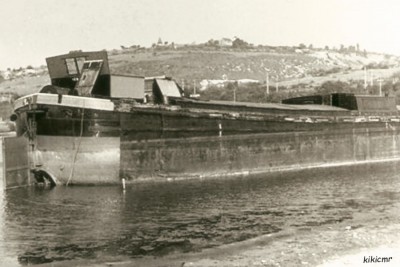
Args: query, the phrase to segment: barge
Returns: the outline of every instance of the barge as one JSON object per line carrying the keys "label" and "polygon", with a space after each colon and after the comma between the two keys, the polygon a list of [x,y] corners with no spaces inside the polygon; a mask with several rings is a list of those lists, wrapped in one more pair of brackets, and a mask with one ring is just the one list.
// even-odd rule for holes
{"label": "barge", "polygon": [[107,51],[87,52],[76,51],[46,59],[51,83],[36,93],[15,100],[13,118],[16,122],[17,137],[27,142],[26,151],[30,169],[38,181],[48,178],[54,183],[65,184],[118,184],[123,179],[128,182],[159,181],[194,178],[219,177],[304,168],[397,159],[400,155],[400,116],[393,96],[359,96],[351,94],[336,94],[285,99],[281,104],[268,103],[264,104],[216,101],[203,101],[184,97],[181,87],[172,79],[165,77],[145,77],[113,74],[108,63]]}

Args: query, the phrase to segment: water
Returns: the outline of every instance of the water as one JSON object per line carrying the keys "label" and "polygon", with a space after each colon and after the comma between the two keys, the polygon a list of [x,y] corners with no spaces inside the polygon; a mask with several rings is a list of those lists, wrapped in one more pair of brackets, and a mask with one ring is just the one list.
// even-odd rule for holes
{"label": "water", "polygon": [[169,183],[128,186],[125,192],[119,187],[86,187],[26,188],[5,191],[0,198],[0,265],[23,265],[73,259],[100,259],[104,257],[115,256],[139,257],[143,255],[163,255],[174,252],[186,252],[238,241],[265,234],[276,233],[289,229],[297,229],[333,224],[353,219],[354,216],[369,214],[364,224],[400,202],[400,164],[392,163],[335,168],[318,169],[233,179],[173,182]]}

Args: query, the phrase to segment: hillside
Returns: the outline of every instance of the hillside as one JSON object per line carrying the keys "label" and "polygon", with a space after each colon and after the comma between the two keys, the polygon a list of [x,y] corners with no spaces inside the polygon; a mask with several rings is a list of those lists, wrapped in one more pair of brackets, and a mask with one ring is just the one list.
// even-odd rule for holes
{"label": "hillside", "polygon": [[[366,73],[369,83],[377,85],[377,78],[383,78],[386,82],[392,82],[392,76],[400,71],[400,59],[395,56],[374,53],[341,51],[333,50],[280,47],[239,48],[195,46],[167,47],[140,48],[136,47],[109,51],[109,59],[112,72],[116,74],[125,74],[147,76],[155,76],[164,75],[172,77],[179,83],[184,83],[186,90],[192,92],[195,85],[197,89],[213,89],[217,86],[221,90],[226,89],[229,82],[239,80],[239,85],[254,84],[265,87],[267,77],[272,90],[277,87],[282,90],[311,91],[328,81],[339,81],[362,84]],[[24,75],[24,70],[17,70],[22,74],[0,82],[0,92],[9,92],[21,95],[37,92],[43,86],[49,83],[48,72],[41,67]],[[218,93],[212,95],[206,93],[207,98],[213,97],[221,99]],[[364,65],[368,68],[368,72],[363,71]]]}
{"label": "hillside", "polygon": [[332,51],[319,51],[286,53],[234,50],[225,51],[217,50],[213,51],[207,50],[162,50],[154,52],[148,51],[123,51],[110,53],[111,66],[115,73],[134,73],[138,75],[151,76],[161,74],[171,76],[180,79],[198,80],[207,79],[221,79],[224,74],[230,79],[245,79],[265,80],[267,70],[271,79],[277,81],[284,81],[307,77],[315,77],[344,70],[361,70],[365,65],[376,66],[381,66],[385,68],[398,67],[400,61],[398,57],[375,54],[364,56],[353,54],[344,54]]}

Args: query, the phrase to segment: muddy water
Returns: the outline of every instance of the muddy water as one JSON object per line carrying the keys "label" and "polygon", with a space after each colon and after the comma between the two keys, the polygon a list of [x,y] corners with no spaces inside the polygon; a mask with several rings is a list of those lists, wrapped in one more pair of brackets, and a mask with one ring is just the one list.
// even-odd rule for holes
{"label": "muddy water", "polygon": [[[140,257],[144,255],[163,255],[174,252],[186,252],[238,241],[269,233],[277,233],[284,230],[316,227],[351,220],[356,216],[364,218],[363,224],[368,224],[368,220],[381,215],[400,201],[400,162],[348,167],[318,169],[233,179],[173,182],[161,184],[134,185],[129,187],[124,191],[119,187],[82,187],[30,188],[7,190],[0,198],[0,265],[23,265],[73,259],[96,259],[112,256]],[[389,217],[385,223],[391,224]]]}

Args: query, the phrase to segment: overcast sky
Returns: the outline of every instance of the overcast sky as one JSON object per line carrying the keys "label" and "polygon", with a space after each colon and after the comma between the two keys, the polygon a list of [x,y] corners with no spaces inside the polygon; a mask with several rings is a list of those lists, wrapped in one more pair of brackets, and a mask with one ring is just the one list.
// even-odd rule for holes
{"label": "overcast sky", "polygon": [[45,64],[45,57],[52,56],[78,49],[89,50],[111,49],[136,44],[149,47],[160,38],[164,41],[179,43],[205,42],[210,39],[231,38],[236,36],[252,44],[285,45],[312,44],[316,47],[348,45],[359,44],[361,49],[400,55],[400,1],[396,0],[1,0],[0,5],[0,69],[31,65],[36,66]]}

